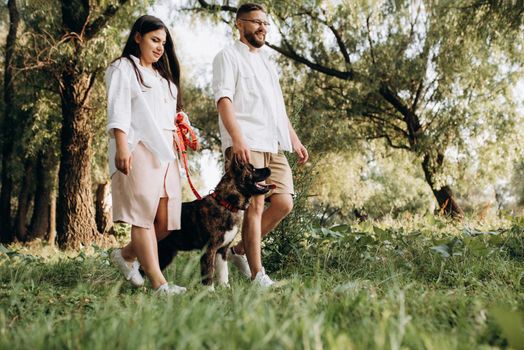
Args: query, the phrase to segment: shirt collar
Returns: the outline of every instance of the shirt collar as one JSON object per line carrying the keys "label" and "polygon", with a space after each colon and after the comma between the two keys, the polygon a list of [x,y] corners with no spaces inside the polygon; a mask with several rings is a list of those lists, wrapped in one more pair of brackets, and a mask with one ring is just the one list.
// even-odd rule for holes
{"label": "shirt collar", "polygon": [[151,74],[156,77],[158,77],[159,73],[155,70],[149,69],[141,65],[140,59],[137,57],[131,54],[129,56],[134,62],[138,68],[139,69],[142,71],[148,73],[146,74]]}
{"label": "shirt collar", "polygon": [[136,64],[139,66],[140,66],[140,62],[139,58],[135,56],[130,54],[129,56],[135,63]]}
{"label": "shirt collar", "polygon": [[[235,43],[236,48],[242,53],[253,54],[262,54],[263,50],[262,52],[262,48],[255,52],[251,52],[249,46],[241,41],[239,40],[238,39]],[[260,55],[262,56],[264,55]]]}
{"label": "shirt collar", "polygon": [[242,51],[240,52],[249,52],[249,46],[242,42],[243,41],[237,40],[235,43],[236,48],[240,50]]}

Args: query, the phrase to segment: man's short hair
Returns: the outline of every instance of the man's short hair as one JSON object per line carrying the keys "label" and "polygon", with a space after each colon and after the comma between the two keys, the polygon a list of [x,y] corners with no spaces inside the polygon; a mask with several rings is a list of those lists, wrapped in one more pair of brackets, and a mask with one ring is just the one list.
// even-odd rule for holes
{"label": "man's short hair", "polygon": [[253,11],[261,11],[265,13],[266,12],[263,6],[255,3],[243,3],[238,9],[236,13],[236,19],[241,18],[239,17],[243,15]]}

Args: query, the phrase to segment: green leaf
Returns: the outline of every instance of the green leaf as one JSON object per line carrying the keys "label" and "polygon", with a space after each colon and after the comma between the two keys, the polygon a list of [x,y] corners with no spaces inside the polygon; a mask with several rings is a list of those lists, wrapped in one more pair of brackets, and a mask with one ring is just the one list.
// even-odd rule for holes
{"label": "green leaf", "polygon": [[339,232],[343,233],[347,233],[351,232],[351,226],[350,226],[346,224],[341,224],[343,225],[337,225],[330,228],[331,231]]}
{"label": "green leaf", "polygon": [[491,311],[497,323],[501,329],[503,334],[507,339],[511,347],[517,349],[524,349],[524,313],[520,312],[512,311],[506,308],[500,307],[494,307]]}
{"label": "green leaf", "polygon": [[380,241],[383,241],[390,238],[391,235],[390,234],[387,230],[381,229],[380,227],[374,226],[373,225],[373,230],[377,237]]}
{"label": "green leaf", "polygon": [[446,244],[439,244],[441,245],[431,247],[430,249],[440,254],[445,258],[451,257],[450,256],[450,249],[448,245]]}

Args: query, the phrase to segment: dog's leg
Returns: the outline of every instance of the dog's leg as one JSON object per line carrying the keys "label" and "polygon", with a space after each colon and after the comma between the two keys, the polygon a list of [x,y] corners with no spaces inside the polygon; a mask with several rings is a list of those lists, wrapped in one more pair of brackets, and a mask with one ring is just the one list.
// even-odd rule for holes
{"label": "dog's leg", "polygon": [[215,257],[216,271],[217,281],[220,285],[224,286],[229,287],[228,272],[227,253],[228,246],[220,248],[217,252]]}
{"label": "dog's leg", "polygon": [[158,248],[159,263],[160,269],[163,271],[172,261],[175,257],[177,253],[177,251],[172,249],[166,241],[167,240],[162,240],[158,242],[157,250]]}
{"label": "dog's leg", "polygon": [[214,248],[208,247],[206,251],[203,255],[201,259],[201,269],[202,283],[207,286],[209,286],[212,290],[213,282],[213,278],[215,270],[215,258],[217,250]]}

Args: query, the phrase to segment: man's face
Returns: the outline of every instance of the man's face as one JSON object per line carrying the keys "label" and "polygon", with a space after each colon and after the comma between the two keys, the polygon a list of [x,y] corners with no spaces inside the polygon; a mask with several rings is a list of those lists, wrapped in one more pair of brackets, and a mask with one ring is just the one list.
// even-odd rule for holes
{"label": "man's face", "polygon": [[240,32],[241,37],[244,37],[253,47],[258,48],[262,47],[265,43],[265,38],[267,33],[268,25],[268,21],[266,13],[262,11],[256,10],[243,15],[237,20],[237,26]]}

